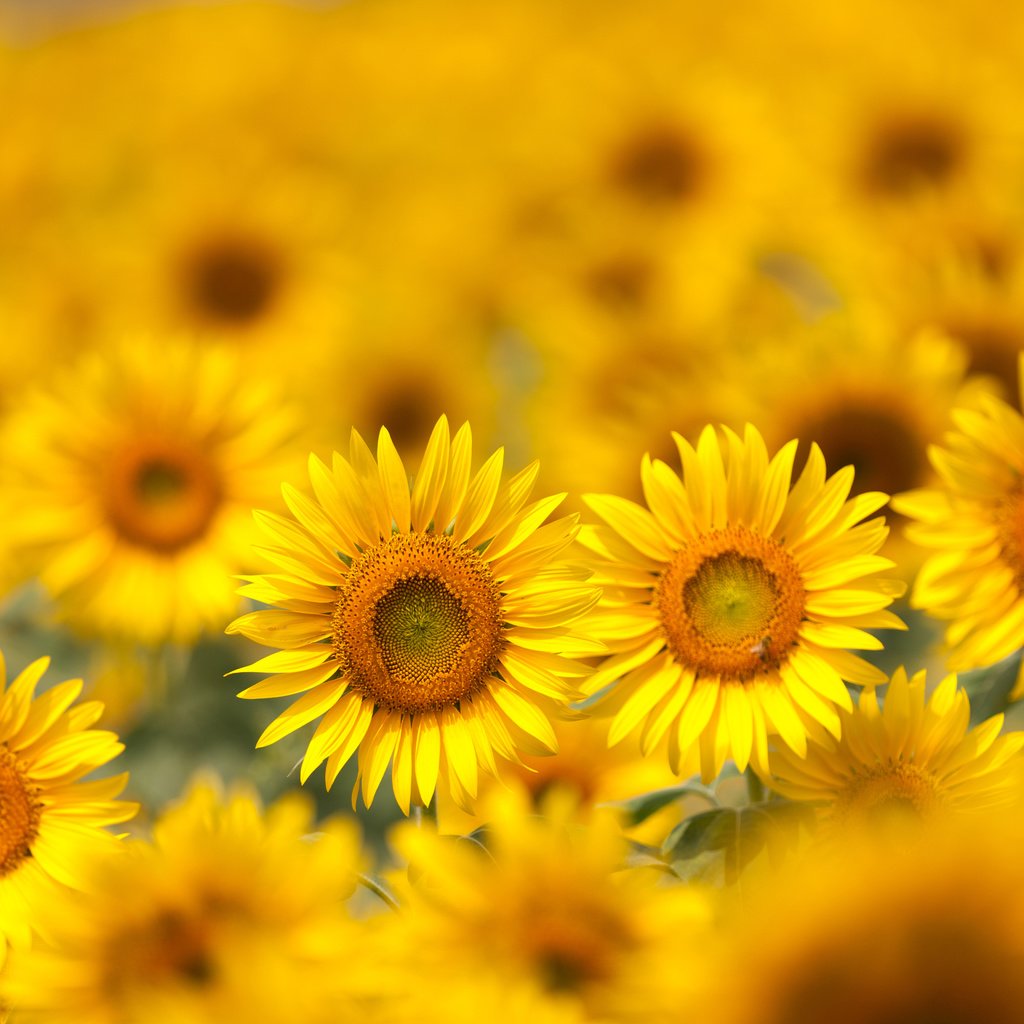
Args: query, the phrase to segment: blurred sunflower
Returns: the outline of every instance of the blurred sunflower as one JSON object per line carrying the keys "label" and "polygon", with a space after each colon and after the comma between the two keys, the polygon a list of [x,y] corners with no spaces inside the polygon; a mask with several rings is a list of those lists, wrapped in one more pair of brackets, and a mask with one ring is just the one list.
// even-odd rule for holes
{"label": "blurred sunflower", "polygon": [[[412,978],[432,979],[449,974],[453,957],[458,958],[460,987],[476,994],[479,1014],[501,1017],[507,993],[515,1000],[530,994],[543,1006],[562,1008],[566,1020],[657,1022],[685,1019],[688,996],[700,976],[699,944],[711,917],[707,899],[696,888],[662,885],[660,871],[624,867],[628,851],[613,815],[592,813],[581,820],[571,794],[552,790],[536,815],[522,790],[498,794],[483,813],[489,824],[481,844],[446,838],[408,824],[400,825],[392,842],[409,864],[410,885],[404,891],[407,913],[401,921],[404,962]],[[418,999],[422,985],[408,985],[409,998]],[[442,1006],[452,997],[442,991],[433,994]]]}
{"label": "blurred sunflower", "polygon": [[81,778],[110,761],[124,749],[114,733],[90,728],[100,716],[104,706],[95,700],[75,705],[83,685],[81,680],[65,680],[36,697],[35,689],[50,663],[46,657],[32,663],[7,685],[5,663],[0,655],[0,904],[0,964],[10,944],[16,948],[28,946],[32,933],[40,928],[39,909],[48,900],[62,901],[68,895],[65,886],[80,889],[88,882],[83,859],[95,852],[108,856],[117,839],[103,827],[123,823],[134,816],[139,805],[117,799],[128,779],[127,773],[84,783]]}
{"label": "blurred sunflower", "polygon": [[293,793],[264,812],[254,795],[240,789],[225,799],[208,783],[199,783],[155,824],[153,841],[129,840],[119,856],[84,862],[92,887],[77,902],[49,900],[38,908],[51,936],[49,943],[12,962],[7,992],[20,1011],[34,1020],[176,1024],[244,1019],[256,1022],[328,1021],[349,1013],[339,958],[354,952],[352,927],[341,902],[352,893],[359,864],[358,840],[351,822],[334,821],[315,827],[310,805]]}
{"label": "blurred sunflower", "polygon": [[280,344],[305,346],[310,359],[346,338],[352,303],[352,275],[349,256],[353,232],[345,217],[345,190],[329,174],[287,164],[274,151],[232,150],[230,161],[213,143],[196,152],[174,150],[152,168],[143,194],[107,216],[113,240],[104,253],[110,282],[116,282],[116,293],[102,299],[103,319],[108,334],[121,335],[149,331],[181,333],[245,346],[247,361],[290,380],[295,361],[280,361]]}
{"label": "blurred sunflower", "polygon": [[394,793],[403,810],[429,803],[439,781],[463,807],[477,792],[479,766],[496,775],[495,756],[516,762],[521,752],[553,752],[558,745],[550,719],[574,692],[564,677],[583,676],[587,669],[566,656],[595,653],[601,646],[574,637],[576,621],[597,602],[598,591],[585,582],[589,572],[560,560],[578,531],[575,515],[544,523],[565,496],[557,495],[525,505],[539,468],[535,462],[501,485],[503,452],[501,448],[471,477],[472,439],[468,423],[452,439],[444,416],[434,427],[413,487],[387,429],[380,430],[376,460],[359,434],[353,430],[348,460],[335,453],[331,469],[311,455],[309,467],[315,502],[285,483],[282,491],[295,520],[260,512],[257,519],[272,543],[261,550],[283,572],[253,577],[241,593],[276,608],[252,612],[236,620],[227,630],[281,650],[239,670],[271,674],[239,694],[246,698],[303,695],[268,726],[256,745],[267,745],[322,716],[301,764],[303,782],[325,760],[328,787],[357,749],[363,801],[369,806],[391,761]]}
{"label": "blurred sunflower", "polygon": [[251,554],[251,506],[271,498],[287,460],[295,423],[287,411],[279,407],[272,389],[242,375],[241,357],[222,348],[199,348],[184,341],[124,343],[109,353],[90,353],[46,391],[34,395],[7,421],[5,439],[8,506],[5,527],[24,570],[37,574],[58,601],[61,615],[77,628],[152,644],[167,640],[186,641],[223,624],[238,604],[230,574],[244,567]]}
{"label": "blurred sunflower", "polygon": [[[988,665],[1024,646],[1024,487],[1024,419],[1018,411],[991,395],[980,396],[978,409],[956,409],[953,414],[954,428],[946,434],[944,444],[930,447],[929,456],[942,481],[940,488],[915,490],[896,496],[893,507],[915,521],[905,531],[912,541],[934,551],[926,560],[916,578],[910,603],[949,623],[945,632],[951,670],[958,671]],[[1013,695],[1024,693],[1024,677]]]}
{"label": "blurred sunflower", "polygon": [[840,732],[839,710],[853,708],[845,681],[872,686],[886,677],[847,649],[881,649],[882,643],[865,629],[905,627],[887,608],[903,585],[877,575],[893,565],[876,554],[887,534],[884,518],[859,521],[885,504],[886,495],[871,491],[848,500],[855,472],[847,466],[827,479],[821,450],[813,443],[800,478],[789,488],[796,441],[789,442],[770,461],[761,435],[748,425],[743,439],[726,429],[726,459],[713,427],[704,429],[695,448],[675,434],[684,473],[682,480],[663,462],[644,456],[640,472],[649,509],[613,495],[585,495],[584,500],[607,525],[585,528],[580,538],[596,557],[595,581],[605,586],[605,597],[592,619],[595,634],[613,653],[587,681],[587,692],[595,694],[614,683],[595,706],[615,713],[608,740],[614,744],[641,726],[641,747],[647,754],[667,735],[670,764],[676,772],[692,743],[699,742],[704,780],[716,777],[730,755],[742,771],[751,762],[760,773],[768,770],[767,736],[778,733],[785,744],[803,757],[809,733]]}
{"label": "blurred sunflower", "polygon": [[[748,876],[741,911],[722,930],[722,961],[708,970],[708,1000],[692,1016],[709,1024],[881,1024],[933,1021],[945,1024],[1001,1024],[1018,1019],[1024,995],[1024,944],[1020,924],[1024,909],[1019,824],[1009,817],[979,819],[966,831],[961,823],[933,824],[916,837],[883,840],[870,831],[847,833],[834,850],[815,846],[812,853],[778,871]],[[745,965],[740,979],[735,964]]]}
{"label": "blurred sunflower", "polygon": [[[762,411],[759,419],[770,446],[795,436],[817,442],[829,465],[853,465],[858,490],[892,493],[921,485],[931,478],[926,446],[940,437],[963,384],[966,362],[960,346],[935,332],[921,332],[910,338],[899,337],[885,324],[865,322],[865,318],[834,313],[815,324],[786,355],[775,354],[770,367],[765,360],[752,371],[761,382],[758,395]],[[808,377],[816,381],[814,389],[805,387]]]}
{"label": "blurred sunflower", "polygon": [[[797,139],[807,163],[802,195],[821,197],[825,214],[836,207],[868,219],[884,233],[895,214],[911,213],[974,195],[996,194],[1020,173],[1019,127],[1009,115],[1015,89],[1009,50],[999,55],[995,34],[983,50],[968,48],[948,9],[940,13],[908,4],[895,11],[881,4],[869,4],[854,17],[823,17],[830,23],[807,54],[805,68],[822,86],[811,93],[804,89],[791,109],[790,137]],[[888,16],[886,33],[876,32],[877,18]]]}
{"label": "blurred sunflower", "polygon": [[1022,764],[1016,756],[1024,744],[1024,731],[999,736],[1004,716],[999,714],[968,732],[970,711],[967,693],[957,689],[956,676],[947,676],[926,702],[924,671],[909,678],[902,667],[892,674],[881,709],[876,689],[862,691],[856,711],[841,712],[842,730],[839,740],[824,736],[808,745],[806,757],[800,759],[784,747],[770,753],[771,787],[791,799],[827,802],[823,813],[835,825],[865,825],[882,823],[888,815],[922,817],[943,813],[983,810],[1006,805],[1019,798]]}
{"label": "blurred sunflower", "polygon": [[[505,783],[522,789],[539,812],[550,792],[556,789],[571,792],[584,816],[598,805],[625,799],[675,784],[678,780],[663,761],[643,757],[623,744],[610,747],[607,741],[609,722],[603,719],[583,718],[553,722],[559,751],[551,756],[524,755],[520,764],[513,764],[501,774]],[[468,814],[460,810],[443,792],[438,794],[437,817],[439,830],[444,834],[465,835],[486,823],[480,811],[489,806],[492,791],[503,784],[485,777],[481,782],[475,814]],[[642,827],[631,829],[628,834],[639,841],[659,842],[678,820],[678,807],[670,806],[663,815],[652,816]],[[695,750],[682,772],[694,774],[699,770],[699,759]]]}

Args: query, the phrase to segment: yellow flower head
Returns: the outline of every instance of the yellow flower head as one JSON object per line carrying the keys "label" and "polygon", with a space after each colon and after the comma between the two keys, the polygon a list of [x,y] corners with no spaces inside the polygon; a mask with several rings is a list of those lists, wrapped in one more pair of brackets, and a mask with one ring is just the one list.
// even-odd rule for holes
{"label": "yellow flower head", "polygon": [[458,964],[455,987],[477,992],[479,1010],[503,1018],[504,992],[521,999],[531,994],[541,1006],[561,1006],[569,1020],[676,1021],[699,974],[696,948],[710,917],[706,900],[695,888],[660,884],[664,877],[659,871],[625,867],[628,850],[613,814],[595,812],[582,816],[570,792],[555,790],[548,794],[538,815],[523,789],[496,792],[486,808],[486,851],[477,843],[442,837],[411,824],[400,825],[394,843],[409,863],[412,885],[405,897],[408,913],[402,924],[410,974],[433,979]]}
{"label": "yellow flower head", "polygon": [[928,453],[941,479],[941,488],[910,491],[893,499],[896,510],[917,521],[907,528],[907,537],[927,548],[936,549],[926,560],[916,579],[911,597],[912,606],[926,609],[932,616],[949,621],[945,636],[951,670],[958,671],[989,665],[1024,645],[1024,416],[994,396],[980,396],[978,409],[956,409],[953,414],[955,428],[946,435],[944,446],[933,446]]}
{"label": "yellow flower head", "polygon": [[905,669],[896,670],[886,690],[884,704],[880,707],[876,689],[862,691],[856,711],[841,711],[842,731],[838,741],[826,735],[809,745],[804,759],[783,748],[771,752],[772,788],[794,800],[828,801],[825,816],[838,824],[871,824],[893,814],[927,817],[940,812],[981,810],[1011,802],[1021,782],[1020,763],[1016,756],[1024,744],[1024,731],[999,737],[1004,717],[999,714],[969,732],[969,707],[967,693],[957,689],[956,676],[947,676],[926,702],[924,671],[908,679]]}
{"label": "yellow flower head", "polygon": [[327,822],[316,832],[310,805],[300,794],[285,796],[264,813],[255,795],[241,789],[224,798],[210,782],[200,782],[155,824],[153,841],[127,840],[118,856],[88,861],[90,890],[76,902],[51,902],[41,907],[52,941],[12,963],[12,1001],[46,1021],[76,1020],[93,1024],[154,1020],[174,1024],[244,1020],[256,1022],[327,1021],[344,1005],[346,987],[335,957],[345,949],[354,929],[341,904],[353,891],[359,863],[358,839],[350,822]]}
{"label": "yellow flower head", "polygon": [[127,773],[84,783],[82,777],[113,759],[124,749],[113,732],[91,729],[104,708],[96,701],[75,704],[83,686],[81,679],[61,682],[35,697],[35,689],[49,664],[48,657],[33,662],[7,686],[5,665],[0,655],[0,964],[9,944],[27,947],[32,932],[39,927],[38,910],[42,901],[67,899],[67,886],[81,889],[87,882],[81,860],[93,850],[109,855],[117,840],[102,827],[127,821],[136,814],[137,804],[116,800],[127,782]]}
{"label": "yellow flower head", "polygon": [[294,427],[291,418],[275,404],[273,392],[251,380],[239,381],[243,366],[238,352],[165,340],[130,343],[89,355],[47,393],[37,393],[7,422],[7,530],[25,571],[35,572],[58,601],[61,614],[75,626],[116,638],[153,643],[188,640],[223,623],[238,605],[231,578],[251,555],[251,506],[272,496]]}
{"label": "yellow flower head", "polygon": [[741,912],[721,930],[723,961],[708,972],[709,1000],[691,1018],[715,1024],[890,1024],[940,1021],[944,1024],[1001,1024],[1019,1019],[1024,993],[1024,876],[1021,865],[1019,824],[1006,817],[977,819],[968,830],[953,821],[934,821],[917,837],[902,836],[898,843],[869,831],[844,834],[842,844],[821,848],[778,871],[747,875]]}
{"label": "yellow flower head", "polygon": [[716,777],[729,755],[742,770],[750,762],[766,772],[768,735],[776,734],[802,757],[808,734],[822,727],[839,736],[839,709],[853,707],[844,680],[865,685],[885,681],[883,674],[846,649],[879,649],[882,643],[864,629],[903,626],[887,608],[902,586],[876,575],[893,564],[876,554],[887,534],[883,518],[859,522],[886,503],[886,495],[873,491],[848,499],[855,471],[848,466],[826,479],[823,455],[813,443],[799,480],[789,488],[796,441],[789,442],[770,460],[759,432],[748,426],[743,439],[727,429],[725,457],[713,427],[703,430],[696,448],[675,434],[684,473],[682,481],[665,463],[645,456],[640,469],[648,509],[616,496],[588,495],[585,500],[607,525],[587,529],[581,539],[598,558],[596,581],[608,586],[593,629],[614,653],[587,682],[591,694],[617,683],[601,700],[617,712],[608,739],[614,744],[640,726],[641,748],[648,753],[667,735],[670,761],[675,771],[692,744],[699,741],[704,779]]}
{"label": "yellow flower head", "polygon": [[359,434],[353,430],[348,460],[335,453],[331,469],[313,455],[309,466],[315,501],[286,484],[282,490],[295,519],[256,513],[271,542],[263,553],[283,571],[253,578],[241,593],[277,608],[243,615],[227,630],[282,649],[241,670],[272,674],[240,694],[247,698],[302,695],[265,730],[257,745],[264,747],[321,716],[300,769],[303,782],[325,760],[328,787],[357,749],[363,799],[369,805],[391,761],[393,787],[401,808],[429,802],[440,779],[462,806],[477,792],[478,766],[496,775],[496,756],[517,762],[520,752],[552,752],[558,745],[549,717],[573,694],[564,677],[586,672],[562,655],[601,649],[571,636],[572,624],[597,601],[598,591],[584,582],[588,572],[558,561],[577,533],[576,517],[570,516],[542,525],[564,494],[525,504],[539,468],[535,462],[501,485],[503,450],[496,451],[475,475],[471,474],[471,432],[467,423],[450,439],[447,420],[442,416],[431,435],[413,486],[386,428],[380,431],[376,460]]}

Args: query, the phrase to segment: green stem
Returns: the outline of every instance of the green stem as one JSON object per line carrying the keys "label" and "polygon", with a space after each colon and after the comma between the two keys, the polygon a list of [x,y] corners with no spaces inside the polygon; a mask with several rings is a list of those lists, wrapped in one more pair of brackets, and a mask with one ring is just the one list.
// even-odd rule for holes
{"label": "green stem", "polygon": [[392,910],[397,911],[401,910],[400,905],[393,895],[377,881],[370,876],[361,873],[357,873],[356,878],[358,882],[384,902]]}
{"label": "green stem", "polygon": [[752,805],[764,802],[765,798],[765,788],[761,780],[753,770],[749,766],[745,774],[747,782],[748,802]]}

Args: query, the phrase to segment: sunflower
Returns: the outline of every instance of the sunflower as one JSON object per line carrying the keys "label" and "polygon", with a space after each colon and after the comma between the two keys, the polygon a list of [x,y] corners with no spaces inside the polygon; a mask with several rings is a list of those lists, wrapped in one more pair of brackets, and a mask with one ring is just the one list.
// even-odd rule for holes
{"label": "sunflower", "polygon": [[841,712],[842,732],[838,741],[826,736],[808,746],[806,757],[798,759],[789,749],[771,751],[772,788],[791,799],[827,802],[825,817],[837,824],[874,822],[893,812],[923,817],[938,813],[971,811],[1009,804],[1017,795],[1021,779],[1018,753],[1024,744],[1024,732],[1015,732],[999,737],[1004,715],[998,715],[968,732],[970,708],[966,692],[957,689],[956,676],[947,676],[926,702],[924,671],[909,678],[902,667],[892,675],[881,709],[876,689],[862,691],[856,711]]}
{"label": "sunflower", "polygon": [[6,437],[6,530],[25,571],[37,574],[57,600],[62,615],[77,628],[150,644],[169,640],[185,641],[224,622],[238,605],[230,575],[243,567],[250,552],[251,506],[272,496],[295,429],[289,413],[280,408],[271,389],[242,376],[239,356],[224,349],[196,347],[183,341],[125,343],[108,354],[90,353],[47,392],[36,393],[8,420]]}
{"label": "sunflower", "polygon": [[[506,991],[514,1000],[532,996],[541,1007],[562,1007],[568,1021],[678,1021],[699,975],[697,946],[709,920],[708,902],[696,888],[661,885],[661,872],[624,867],[628,849],[613,815],[592,812],[581,820],[574,798],[563,790],[550,792],[537,815],[522,789],[499,793],[486,809],[486,851],[479,843],[448,839],[408,823],[398,826],[393,845],[410,864],[403,925],[407,970],[425,980],[449,974],[453,958],[458,962],[458,986],[477,993],[478,1012],[501,1015]],[[436,993],[441,1005],[460,994]],[[408,990],[417,995],[422,989],[413,982]]]}
{"label": "sunflower", "polygon": [[[610,747],[608,743],[608,719],[580,718],[553,722],[558,744],[558,754],[543,757],[528,755],[502,775],[505,782],[524,789],[539,813],[548,794],[555,788],[573,793],[583,814],[605,803],[623,800],[675,784],[677,780],[664,761],[641,757],[639,753],[621,744]],[[476,812],[471,815],[461,812],[443,792],[438,795],[437,814],[439,830],[444,834],[467,834],[486,823],[480,814],[502,782],[486,778],[481,780]],[[659,842],[678,820],[678,807],[670,806],[664,813],[653,816],[643,826],[629,830],[630,837],[640,841]],[[694,755],[682,770],[693,775],[699,770],[699,761]]]}
{"label": "sunflower", "polygon": [[[977,409],[958,409],[953,412],[954,429],[946,434],[944,446],[932,445],[928,454],[941,479],[941,488],[912,491],[896,496],[893,507],[915,521],[906,530],[909,539],[933,551],[925,561],[915,581],[910,603],[949,623],[945,633],[950,670],[959,671],[989,665],[1024,645],[1024,490],[1024,417],[1000,399],[984,394]],[[1024,383],[1024,365],[1019,369]]]}
{"label": "sunflower", "polygon": [[587,571],[559,560],[578,532],[575,515],[543,524],[565,495],[526,502],[539,468],[535,462],[501,485],[503,452],[501,448],[471,477],[472,438],[468,423],[450,439],[447,419],[441,416],[430,437],[413,487],[387,429],[380,430],[376,457],[353,429],[348,460],[335,453],[331,469],[311,455],[309,467],[315,502],[286,483],[282,491],[295,520],[263,512],[256,515],[271,543],[261,551],[283,572],[251,577],[241,593],[275,607],[241,616],[227,630],[281,650],[239,670],[270,675],[239,694],[246,698],[303,695],[269,725],[256,745],[265,746],[322,716],[301,764],[302,782],[325,760],[328,787],[357,749],[363,800],[369,806],[391,761],[394,793],[402,809],[428,804],[440,780],[461,806],[477,793],[478,767],[497,773],[495,756],[516,762],[520,752],[553,752],[558,744],[549,718],[574,692],[564,678],[586,674],[586,668],[562,655],[595,653],[602,645],[572,636],[573,624],[597,602],[598,590],[586,583]]}
{"label": "sunflower", "polygon": [[1008,818],[982,817],[965,831],[960,823],[934,821],[917,837],[880,837],[869,831],[844,834],[843,843],[813,852],[780,870],[749,877],[740,913],[722,929],[722,962],[709,970],[708,1000],[692,1017],[713,1024],[899,1024],[911,1021],[940,1021],[944,1024],[998,1024],[1019,1019],[1024,992],[1024,944],[1020,924],[1024,908],[1019,824]]}
{"label": "sunflower", "polygon": [[641,726],[641,748],[648,754],[667,734],[670,763],[675,771],[692,744],[699,740],[703,778],[714,779],[730,754],[742,771],[751,761],[759,773],[768,771],[767,738],[776,732],[786,745],[803,757],[809,732],[840,733],[839,709],[853,708],[845,682],[874,685],[886,677],[847,649],[881,649],[881,642],[865,629],[903,627],[887,607],[903,586],[877,575],[893,564],[876,554],[888,533],[882,517],[859,523],[886,503],[886,495],[871,491],[848,500],[855,473],[848,466],[827,479],[822,451],[813,443],[803,470],[791,491],[790,478],[797,441],[788,442],[770,461],[761,435],[749,425],[743,438],[726,429],[726,460],[713,427],[702,431],[696,449],[676,433],[684,475],[682,481],[665,463],[644,456],[640,472],[649,509],[613,495],[586,495],[583,499],[607,525],[587,528],[580,537],[597,559],[595,580],[608,588],[592,627],[613,653],[587,681],[587,691],[594,694],[615,682],[596,707],[616,712],[608,739],[614,744]]}
{"label": "sunflower", "polygon": [[195,784],[181,804],[165,812],[155,825],[153,840],[128,840],[118,856],[88,862],[90,890],[76,901],[50,902],[41,907],[52,941],[11,962],[10,995],[20,1011],[39,1021],[127,1022],[246,1021],[328,1021],[344,1010],[344,982],[337,958],[351,951],[353,928],[341,902],[352,893],[359,864],[359,843],[350,822],[325,822],[313,838],[312,808],[297,793],[284,797],[265,812],[254,795],[241,789],[224,798],[209,781]]}
{"label": "sunflower", "polygon": [[106,764],[124,749],[114,733],[90,728],[101,715],[104,706],[95,700],[75,705],[83,685],[81,680],[69,680],[53,686],[37,697],[34,692],[50,661],[46,657],[33,662],[7,686],[5,664],[0,654],[0,900],[0,964],[9,946],[25,947],[38,926],[37,912],[42,901],[65,899],[68,886],[79,888],[87,883],[80,861],[92,851],[108,855],[117,841],[103,827],[128,821],[137,812],[137,804],[117,800],[127,781],[127,773],[88,782],[80,781],[86,774]]}

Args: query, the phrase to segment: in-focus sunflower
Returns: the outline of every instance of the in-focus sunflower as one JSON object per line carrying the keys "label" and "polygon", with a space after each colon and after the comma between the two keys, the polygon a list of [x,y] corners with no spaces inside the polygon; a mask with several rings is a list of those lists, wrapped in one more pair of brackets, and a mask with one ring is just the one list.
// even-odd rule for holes
{"label": "in-focus sunflower", "polygon": [[704,780],[715,778],[730,755],[741,770],[751,762],[760,773],[768,770],[767,737],[774,733],[803,757],[808,734],[822,728],[839,736],[839,708],[853,708],[845,682],[874,685],[886,677],[848,649],[881,649],[881,642],[865,629],[903,627],[887,607],[903,586],[878,575],[893,564],[876,554],[888,532],[882,517],[859,522],[886,503],[886,495],[872,491],[848,499],[855,473],[849,465],[827,479],[822,451],[813,443],[800,478],[789,488],[796,441],[788,442],[770,461],[761,435],[749,425],[743,438],[726,429],[726,458],[712,426],[702,431],[696,448],[675,434],[683,469],[682,481],[666,463],[644,456],[640,471],[648,509],[613,495],[587,495],[583,499],[608,525],[586,528],[580,537],[597,558],[595,581],[606,585],[605,599],[594,617],[594,632],[614,652],[587,682],[591,694],[615,683],[597,705],[616,712],[608,739],[614,744],[639,727],[641,747],[647,754],[667,735],[670,763],[675,771],[692,744],[699,741]]}
{"label": "in-focus sunflower", "polygon": [[[394,846],[409,861],[412,884],[403,895],[408,913],[400,921],[406,966],[421,982],[407,985],[408,994],[418,1002],[429,979],[452,976],[452,962],[457,962],[456,984],[442,986],[476,993],[479,1014],[501,1018],[506,992],[521,999],[528,992],[542,1005],[561,1006],[568,1020],[657,1022],[684,1019],[687,996],[697,985],[699,944],[710,919],[709,904],[695,887],[663,885],[664,874],[650,869],[624,867],[629,850],[613,814],[596,812],[581,816],[570,793],[555,790],[548,794],[538,814],[520,788],[497,793],[486,809],[486,850],[478,843],[448,839],[408,823],[399,826]],[[442,1004],[453,997],[441,991],[435,995]]]}
{"label": "in-focus sunflower", "polygon": [[968,732],[970,708],[966,692],[957,689],[956,676],[947,676],[926,702],[924,671],[915,674],[910,680],[902,667],[893,674],[880,709],[876,689],[862,691],[856,711],[841,711],[842,733],[837,741],[826,735],[808,745],[806,757],[800,758],[784,748],[771,752],[772,788],[792,799],[825,802],[824,817],[837,825],[866,825],[891,815],[925,817],[942,813],[982,810],[1010,803],[1019,796],[1021,762],[1015,756],[1024,744],[1024,731],[999,736],[1003,721],[1001,713]]}
{"label": "in-focus sunflower", "polygon": [[203,630],[220,626],[238,606],[231,574],[247,567],[252,538],[251,507],[274,496],[294,429],[291,415],[276,402],[272,389],[243,376],[239,354],[221,348],[141,341],[89,355],[48,392],[34,395],[7,421],[5,483],[8,498],[5,527],[26,574],[36,574],[58,601],[61,614],[76,627],[146,643],[192,639]]}
{"label": "in-focus sunflower", "polygon": [[240,670],[271,675],[242,692],[244,698],[302,695],[266,728],[257,745],[267,745],[322,716],[301,764],[303,782],[325,760],[328,787],[357,749],[363,800],[369,806],[391,761],[394,792],[401,808],[428,804],[440,780],[461,806],[477,793],[478,767],[497,774],[496,756],[517,762],[520,752],[549,753],[558,747],[550,718],[573,692],[564,677],[584,675],[587,669],[563,656],[595,653],[602,646],[573,637],[574,623],[597,602],[598,591],[586,582],[588,571],[560,561],[578,529],[575,515],[544,523],[564,494],[526,503],[539,468],[535,462],[501,485],[503,449],[497,451],[471,476],[472,440],[468,423],[452,439],[444,416],[434,427],[413,486],[386,428],[380,431],[376,457],[353,429],[348,460],[335,453],[331,469],[313,455],[308,462],[315,502],[286,483],[282,492],[295,519],[256,513],[270,544],[260,550],[282,571],[253,577],[241,593],[275,608],[242,615],[227,630],[280,650]]}
{"label": "in-focus sunflower", "polygon": [[[915,581],[910,603],[949,623],[945,633],[950,670],[957,671],[988,665],[1024,646],[1024,426],[1023,416],[998,398],[983,395],[977,409],[958,409],[953,412],[954,429],[946,434],[944,446],[931,446],[928,454],[941,479],[941,488],[912,491],[895,497],[894,508],[916,521],[905,531],[911,540],[935,551],[926,560]],[[1024,381],[1024,359],[1020,370]],[[1019,683],[1015,696],[1023,691]]]}
{"label": "in-focus sunflower", "polygon": [[124,749],[114,732],[92,729],[104,706],[95,700],[75,705],[83,686],[81,679],[58,683],[37,697],[34,691],[49,664],[48,657],[33,662],[6,686],[6,668],[0,654],[0,964],[6,955],[8,943],[16,947],[28,946],[32,932],[39,927],[39,906],[51,898],[60,901],[68,896],[66,886],[81,888],[86,882],[82,860],[93,851],[109,856],[116,839],[103,826],[123,823],[135,815],[137,804],[117,800],[127,781],[127,773],[84,783],[82,777],[110,761]]}
{"label": "in-focus sunflower", "polygon": [[979,818],[965,831],[962,822],[934,821],[918,836],[880,837],[872,830],[843,834],[843,843],[815,848],[781,870],[747,875],[741,910],[720,930],[722,961],[708,969],[709,1001],[695,1010],[692,1019],[718,1024],[904,1024],[914,1021],[948,1024],[1002,1024],[1019,1019],[1024,995],[1024,939],[1020,925],[1024,908],[1019,822],[1003,814]]}
{"label": "in-focus sunflower", "polygon": [[127,840],[118,856],[85,862],[91,887],[76,900],[50,901],[40,908],[51,941],[12,961],[8,992],[19,1009],[39,1021],[126,1022],[158,1021],[174,1024],[229,1021],[282,1022],[329,1021],[348,1017],[344,973],[337,959],[354,953],[353,928],[341,902],[352,893],[359,864],[359,841],[350,822],[327,822],[316,832],[310,805],[298,794],[287,795],[265,812],[253,794],[241,790],[223,798],[210,783],[197,783],[182,803],[166,812],[155,825],[153,841]]}

